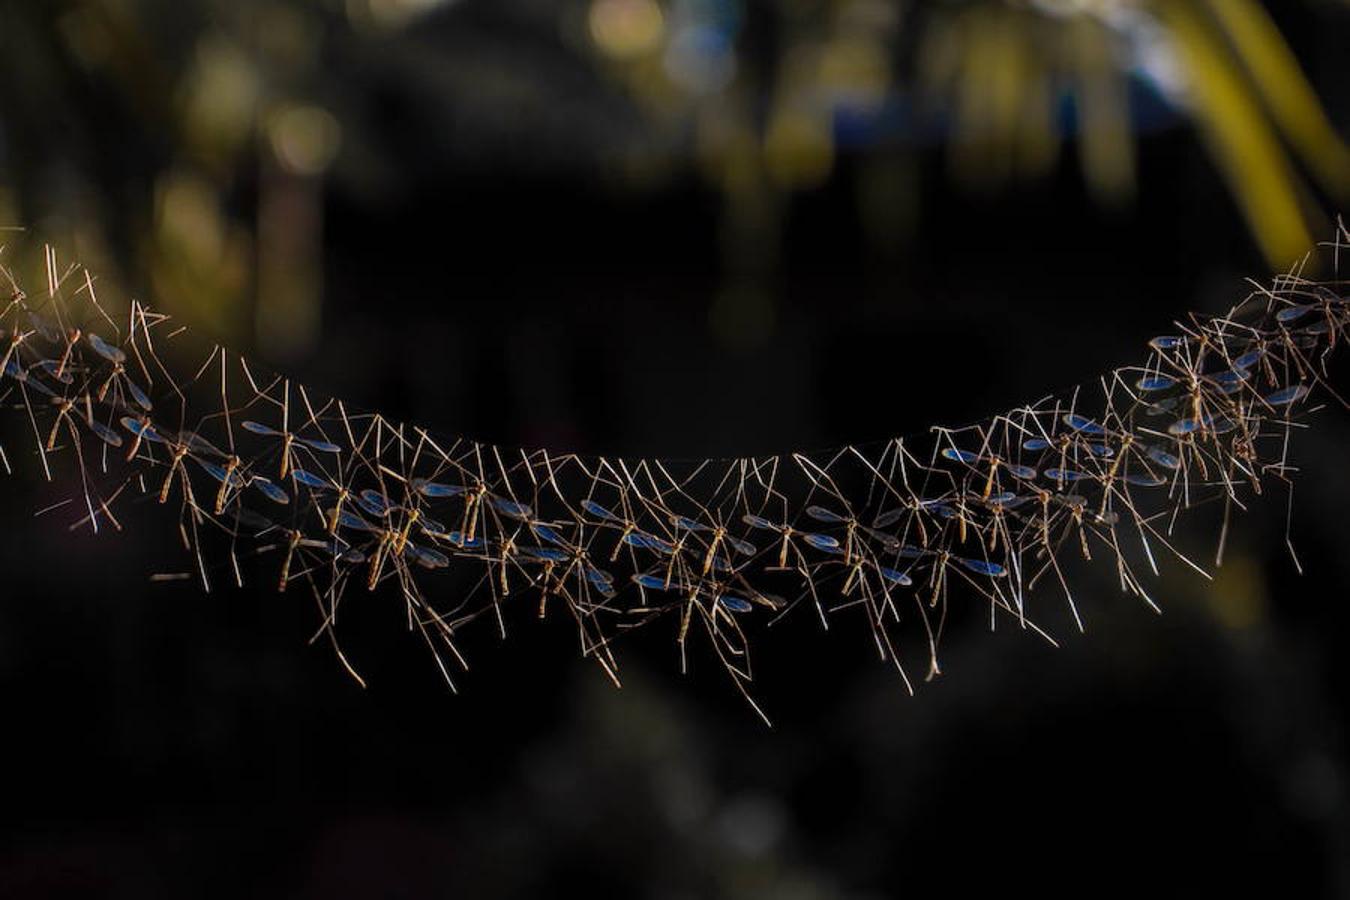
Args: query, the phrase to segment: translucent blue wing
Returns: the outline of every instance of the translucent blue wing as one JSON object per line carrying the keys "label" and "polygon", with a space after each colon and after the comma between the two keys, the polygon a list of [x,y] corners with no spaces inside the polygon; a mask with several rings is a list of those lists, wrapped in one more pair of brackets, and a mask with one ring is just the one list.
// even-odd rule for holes
{"label": "translucent blue wing", "polygon": [[125,352],[111,344],[95,333],[89,332],[87,336],[88,343],[100,356],[113,363],[119,365],[125,362],[127,358]]}
{"label": "translucent blue wing", "polygon": [[138,386],[134,381],[129,378],[124,378],[123,383],[134,402],[144,410],[148,412],[153,409],[153,405],[147,393]]}
{"label": "translucent blue wing", "polygon": [[583,572],[588,583],[604,597],[609,598],[616,596],[617,592],[613,585],[613,578],[609,573],[589,565],[583,565]]}
{"label": "translucent blue wing", "polygon": [[279,504],[288,504],[290,501],[289,495],[280,487],[269,480],[255,475],[250,485],[256,488],[269,499]]}
{"label": "translucent blue wing", "polygon": [[336,454],[341,452],[342,448],[338,445],[325,440],[302,437],[297,437],[296,440],[314,450],[319,452],[332,453]]}
{"label": "translucent blue wing", "polygon": [[179,436],[180,441],[184,442],[192,452],[209,455],[221,459],[227,459],[229,455],[204,437],[194,432],[185,432]]}
{"label": "translucent blue wing", "polygon": [[1078,432],[1093,435],[1104,435],[1108,433],[1100,424],[1091,419],[1075,413],[1067,413],[1061,418],[1065,425]]}
{"label": "translucent blue wing", "polygon": [[1272,392],[1261,399],[1267,404],[1274,407],[1290,405],[1300,400],[1308,394],[1310,389],[1305,385],[1295,385]]}
{"label": "translucent blue wing", "polygon": [[588,581],[597,586],[610,587],[613,582],[613,577],[610,573],[589,564],[583,564],[585,575]]}
{"label": "translucent blue wing", "polygon": [[623,542],[640,549],[649,549],[665,555],[673,553],[674,549],[673,545],[658,537],[643,532],[633,531],[624,535]]}
{"label": "translucent blue wing", "polygon": [[887,528],[893,525],[901,519],[908,511],[905,507],[898,507],[878,516],[873,525],[874,528],[881,529]]}
{"label": "translucent blue wing", "polygon": [[849,520],[845,517],[823,507],[817,505],[807,506],[805,511],[808,516],[818,521],[833,524],[846,524]]}
{"label": "translucent blue wing", "polygon": [[1146,454],[1150,460],[1167,469],[1176,470],[1180,469],[1182,464],[1180,459],[1176,456],[1158,447],[1149,446],[1146,451]]}
{"label": "translucent blue wing", "polygon": [[990,577],[999,578],[1007,575],[1007,568],[997,563],[960,557],[953,557],[961,565],[974,573]]}
{"label": "translucent blue wing", "polygon": [[567,542],[557,530],[551,526],[543,523],[531,523],[530,527],[538,538],[546,542],[560,546],[566,546]]}
{"label": "translucent blue wing", "polygon": [[1178,384],[1177,380],[1165,375],[1153,375],[1140,378],[1136,383],[1136,388],[1143,392],[1152,392],[1166,390],[1173,387]]}
{"label": "translucent blue wing", "polygon": [[955,448],[942,448],[941,455],[950,460],[969,464],[973,464],[980,461],[981,457],[977,454]]}
{"label": "translucent blue wing", "polygon": [[301,469],[291,469],[291,475],[295,480],[309,487],[320,490],[325,490],[333,487],[327,480],[305,470]]}
{"label": "translucent blue wing", "polygon": [[385,516],[396,506],[389,498],[375,489],[366,489],[361,491],[356,500],[368,514],[380,517]]}
{"label": "translucent blue wing", "polygon": [[59,327],[51,320],[45,316],[30,310],[27,314],[29,321],[45,340],[51,343],[59,343],[62,339],[62,333]]}
{"label": "translucent blue wing", "polygon": [[1298,320],[1316,308],[1319,304],[1304,304],[1283,308],[1277,312],[1275,318],[1278,323],[1289,323]]}
{"label": "translucent blue wing", "polygon": [[353,513],[345,509],[338,512],[337,519],[338,523],[345,527],[373,533],[379,533],[380,529]]}
{"label": "translucent blue wing", "polygon": [[429,548],[419,547],[407,542],[404,548],[404,554],[412,559],[418,564],[425,568],[436,569],[448,567],[450,563],[449,557],[439,551]]}
{"label": "translucent blue wing", "polygon": [[532,508],[528,505],[507,498],[494,496],[490,498],[491,505],[504,515],[521,520],[528,519],[532,514]]}
{"label": "translucent blue wing", "polygon": [[134,435],[158,443],[167,443],[150,422],[132,417],[127,416],[120,419],[121,425]]}
{"label": "translucent blue wing", "polygon": [[1209,381],[1222,387],[1239,385],[1251,377],[1251,373],[1245,369],[1239,368],[1223,371],[1203,376]]}
{"label": "translucent blue wing", "polygon": [[417,523],[423,532],[430,534],[441,535],[446,533],[445,526],[440,522],[427,516],[423,515],[417,519]]}
{"label": "translucent blue wing", "polygon": [[741,597],[728,594],[723,594],[718,597],[718,603],[733,613],[748,613],[753,610],[753,606],[751,602]]}
{"label": "translucent blue wing", "polygon": [[239,424],[243,429],[256,434],[267,436],[282,436],[283,433],[261,423],[250,420],[244,420]]}
{"label": "translucent blue wing", "polygon": [[466,539],[464,535],[458,531],[453,531],[448,533],[446,537],[449,543],[464,549],[481,549],[485,546],[485,542],[481,535],[476,535],[471,539]]}
{"label": "translucent blue wing", "polygon": [[106,443],[113,447],[121,447],[123,443],[122,437],[110,428],[102,423],[97,421],[90,421],[86,423],[94,434]]}
{"label": "translucent blue wing", "polygon": [[218,464],[193,457],[199,466],[211,477],[216,481],[222,483],[229,482],[231,486],[237,488],[245,486],[247,480],[236,470],[230,470]]}
{"label": "translucent blue wing", "polygon": [[39,361],[36,365],[40,368],[50,377],[62,384],[68,385],[73,383],[74,377],[70,371],[70,365],[62,368],[59,361],[47,359]]}
{"label": "translucent blue wing", "polygon": [[435,499],[457,496],[467,493],[467,488],[460,485],[454,485],[435,482],[420,478],[415,478],[410,483],[413,490],[428,498]]}
{"label": "translucent blue wing", "polygon": [[6,364],[5,373],[21,383],[36,390],[45,396],[54,397],[56,393],[44,384],[30,377],[27,372],[21,368],[12,357]]}
{"label": "translucent blue wing", "polygon": [[601,520],[618,523],[625,521],[605,507],[594,501],[586,499],[580,502],[581,508],[589,514]]}
{"label": "translucent blue wing", "polygon": [[566,552],[556,547],[521,547],[518,551],[522,556],[546,562],[564,562],[570,558]]}
{"label": "translucent blue wing", "polygon": [[367,557],[365,553],[359,549],[354,547],[350,547],[342,548],[335,542],[329,545],[329,551],[340,561],[356,565],[360,565],[366,561]]}
{"label": "translucent blue wing", "polygon": [[731,535],[725,535],[722,540],[738,552],[744,555],[754,555],[757,551],[755,545],[749,542]]}
{"label": "translucent blue wing", "polygon": [[806,543],[815,548],[822,551],[832,553],[838,553],[842,552],[839,541],[834,537],[827,535],[812,533],[805,533],[802,538]]}
{"label": "translucent blue wing", "polygon": [[636,573],[630,577],[633,582],[646,589],[659,591],[676,590],[681,588],[675,580],[668,581],[666,576],[649,573]]}
{"label": "translucent blue wing", "polygon": [[912,585],[912,579],[904,573],[892,568],[880,566],[878,570],[883,579],[891,583],[901,586],[908,586]]}

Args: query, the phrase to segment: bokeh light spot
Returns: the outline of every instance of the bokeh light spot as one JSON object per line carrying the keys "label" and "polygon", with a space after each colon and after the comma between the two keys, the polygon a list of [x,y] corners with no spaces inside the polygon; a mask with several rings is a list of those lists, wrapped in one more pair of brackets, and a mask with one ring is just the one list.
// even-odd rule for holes
{"label": "bokeh light spot", "polygon": [[268,135],[274,154],[283,167],[297,175],[320,175],[332,162],[338,152],[341,130],[337,121],[328,111],[316,106],[304,105],[285,107],[273,114],[268,125]]}
{"label": "bokeh light spot", "polygon": [[653,0],[594,0],[589,9],[588,26],[592,40],[601,52],[616,59],[632,59],[654,51],[660,44],[664,34],[665,22],[661,7]]}

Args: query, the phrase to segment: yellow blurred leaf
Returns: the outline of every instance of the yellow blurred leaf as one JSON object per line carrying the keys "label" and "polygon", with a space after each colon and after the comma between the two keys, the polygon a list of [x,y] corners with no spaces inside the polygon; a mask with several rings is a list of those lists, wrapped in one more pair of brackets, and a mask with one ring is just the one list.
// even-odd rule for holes
{"label": "yellow blurred leaf", "polygon": [[1134,141],[1130,126],[1130,110],[1125,85],[1110,36],[1099,22],[1079,17],[1071,32],[1078,80],[1076,94],[1079,113],[1079,152],[1087,184],[1100,202],[1116,205],[1124,202],[1133,191],[1135,166]]}
{"label": "yellow blurred leaf", "polygon": [[1200,19],[1191,3],[1174,0],[1159,7],[1176,40],[1176,47],[1192,93],[1192,115],[1199,124],[1242,207],[1245,216],[1269,262],[1281,268],[1301,257],[1313,242],[1299,202],[1299,185],[1291,166],[1272,129],[1245,84],[1205,22]]}
{"label": "yellow blurred leaf", "polygon": [[1206,0],[1207,5],[1225,30],[1251,74],[1257,89],[1263,96],[1270,115],[1283,131],[1290,142],[1312,169],[1323,186],[1339,199],[1345,199],[1350,191],[1350,151],[1331,126],[1316,95],[1307,81],[1294,55],[1264,8],[1252,0]]}

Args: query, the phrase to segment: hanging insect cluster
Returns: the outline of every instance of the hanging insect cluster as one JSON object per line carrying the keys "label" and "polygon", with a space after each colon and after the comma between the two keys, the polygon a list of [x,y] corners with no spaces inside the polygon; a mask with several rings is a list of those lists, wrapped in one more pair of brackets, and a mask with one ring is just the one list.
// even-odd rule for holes
{"label": "hanging insect cluster", "polygon": [[[446,681],[465,663],[458,646],[467,625],[487,616],[504,635],[509,621],[562,614],[574,625],[582,651],[618,683],[614,636],[656,620],[670,621],[683,665],[691,638],[703,637],[749,700],[749,633],[796,608],[812,609],[825,624],[845,615],[865,619],[879,653],[912,684],[895,634],[912,620],[922,632],[925,674],[937,672],[938,640],[950,603],[986,603],[990,614],[1043,634],[1029,615],[1030,590],[1042,581],[1055,582],[1076,616],[1065,555],[1107,561],[1125,590],[1152,604],[1143,579],[1158,572],[1155,553],[1180,554],[1169,541],[1179,512],[1216,498],[1232,510],[1271,479],[1287,478],[1290,429],[1333,390],[1326,384],[1328,353],[1346,340],[1350,309],[1340,282],[1317,282],[1294,272],[1256,289],[1223,316],[1192,315],[1171,334],[1151,339],[1139,364],[1112,370],[1095,387],[1048,398],[970,426],[823,453],[684,462],[589,457],[446,438],[326,399],[214,346],[192,357],[185,331],[136,301],[115,318],[97,297],[92,276],[75,266],[62,270],[48,250],[46,291],[31,297],[7,271],[12,294],[0,317],[0,366],[6,407],[25,411],[44,473],[53,454],[66,454],[78,472],[79,529],[119,528],[118,506],[137,496],[172,511],[203,587],[222,569],[239,581],[244,552],[275,560],[275,588],[312,595],[337,656],[358,681],[335,636],[343,599],[391,582],[401,594],[409,629],[423,638]],[[1328,256],[1350,244],[1343,227]]]}

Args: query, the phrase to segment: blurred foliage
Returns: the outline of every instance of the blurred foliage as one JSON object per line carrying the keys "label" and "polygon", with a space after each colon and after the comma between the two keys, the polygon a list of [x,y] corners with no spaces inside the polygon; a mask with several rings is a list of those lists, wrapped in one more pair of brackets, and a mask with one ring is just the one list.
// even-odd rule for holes
{"label": "blurred foliage", "polygon": [[[1054,171],[1069,140],[1089,190],[1104,204],[1127,204],[1135,188],[1137,135],[1181,121],[1194,122],[1269,262],[1281,267],[1307,250],[1325,205],[1342,206],[1350,192],[1350,154],[1265,7],[1254,0],[958,0],[900,4],[886,0],[574,0],[554,5],[512,0],[295,0],[65,0],[10,8],[2,34],[5,83],[0,93],[0,218],[72,247],[87,264],[180,303],[178,311],[235,340],[255,334],[277,359],[304,352],[318,339],[324,185],[366,198],[411,191],[427,173],[586,169],[639,191],[695,170],[725,199],[728,292],[715,303],[713,324],[733,334],[763,327],[773,313],[754,285],[774,262],[783,198],[824,183],[845,153],[863,160],[876,230],[902,230],[917,204],[907,162],[913,149],[945,145],[953,178],[982,189]],[[1321,15],[1344,15],[1344,7],[1323,3]]]}

